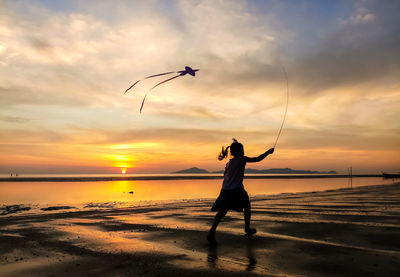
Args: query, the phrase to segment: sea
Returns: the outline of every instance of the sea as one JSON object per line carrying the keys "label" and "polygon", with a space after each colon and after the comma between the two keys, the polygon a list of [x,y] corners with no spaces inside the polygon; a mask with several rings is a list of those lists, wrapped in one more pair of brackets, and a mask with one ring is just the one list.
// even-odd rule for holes
{"label": "sea", "polygon": [[[40,208],[58,206],[81,207],[111,207],[129,205],[142,205],[146,203],[153,203],[169,201],[205,199],[215,199],[219,194],[223,180],[215,175],[209,174],[216,179],[198,179],[198,176],[206,176],[201,174],[184,175],[188,179],[178,179],[183,175],[155,174],[139,175],[131,174],[122,176],[131,177],[146,176],[145,180],[119,180],[105,181],[100,179],[104,177],[119,177],[123,175],[84,175],[25,175],[16,177],[11,181],[0,181],[0,205],[3,209],[7,206],[16,205]],[[250,197],[261,195],[272,195],[286,193],[311,192],[372,185],[391,184],[399,181],[380,177],[334,178],[312,178],[316,175],[303,175],[298,178],[287,178],[288,175],[266,174],[261,178],[253,179],[249,177],[244,179],[244,186]],[[93,177],[98,177],[101,181],[39,181],[47,177],[58,177],[67,180],[72,177]],[[34,177],[36,181],[17,181],[23,177]],[[168,178],[165,180],[156,180],[163,176]],[[0,175],[0,180],[10,175]]]}

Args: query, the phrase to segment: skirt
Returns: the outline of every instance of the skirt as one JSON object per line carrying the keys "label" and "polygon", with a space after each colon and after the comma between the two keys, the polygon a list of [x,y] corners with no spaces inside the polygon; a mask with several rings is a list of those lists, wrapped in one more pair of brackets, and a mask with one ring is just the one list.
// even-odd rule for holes
{"label": "skirt", "polygon": [[250,203],[248,195],[244,188],[242,186],[242,188],[230,190],[221,190],[220,194],[213,205],[211,209],[213,211],[230,210],[234,210],[240,212],[244,210],[242,209],[250,209]]}

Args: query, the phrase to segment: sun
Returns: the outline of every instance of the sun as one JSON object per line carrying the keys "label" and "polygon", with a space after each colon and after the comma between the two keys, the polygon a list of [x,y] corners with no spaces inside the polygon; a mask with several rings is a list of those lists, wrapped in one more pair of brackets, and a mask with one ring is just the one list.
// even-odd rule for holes
{"label": "sun", "polygon": [[126,168],[121,168],[121,172],[122,174],[126,174],[127,170]]}

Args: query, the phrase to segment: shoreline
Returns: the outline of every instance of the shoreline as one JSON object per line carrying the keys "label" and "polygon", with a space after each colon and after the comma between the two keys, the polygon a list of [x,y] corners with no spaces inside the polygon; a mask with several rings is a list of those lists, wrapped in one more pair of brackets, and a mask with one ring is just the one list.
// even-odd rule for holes
{"label": "shoreline", "polygon": [[[186,176],[182,175],[175,176],[167,175],[151,176],[147,175],[139,176],[92,176],[78,177],[80,176],[72,177],[0,177],[0,182],[73,182],[106,181],[135,181],[142,180],[140,181],[165,180],[190,180],[213,179],[223,179],[223,175],[216,175],[212,176],[208,175],[203,176],[199,175],[190,175]],[[346,174],[324,175],[300,175],[296,174],[280,175],[275,176],[271,175],[259,175],[256,174],[252,175],[245,175],[244,178],[247,179],[303,179],[310,178],[310,179],[317,178],[349,178],[350,176]],[[355,178],[360,178],[371,177],[369,178],[384,177],[380,174],[357,174],[350,177]]]}
{"label": "shoreline", "polygon": [[[0,208],[16,206],[21,206],[23,209],[6,214],[0,214],[0,220],[6,217],[11,218],[15,218],[29,216],[41,216],[45,214],[50,215],[54,212],[54,214],[58,214],[67,213],[72,216],[75,213],[86,213],[99,212],[126,211],[145,208],[160,207],[171,205],[194,203],[210,203],[210,206],[216,198],[213,197],[195,198],[182,198],[159,200],[155,200],[137,201],[136,202],[137,205],[129,205],[136,201],[134,201],[118,202],[87,202],[71,204],[73,206],[65,206],[68,204],[51,204],[47,203],[39,204],[26,203],[5,205],[0,204]],[[363,185],[351,188],[347,187],[321,190],[317,191],[312,190],[308,191],[294,192],[286,192],[266,194],[249,195],[250,201],[258,201],[261,199],[270,199],[268,200],[292,197],[304,197],[313,194],[320,194],[336,192],[340,193],[341,192],[357,190],[379,189],[385,186],[399,186],[400,182],[396,182],[391,184],[383,184]],[[24,213],[20,214],[20,212],[29,207],[26,211],[30,211],[28,214]],[[119,206],[123,203],[131,203],[126,206]],[[36,206],[36,211],[30,209],[34,206]]]}

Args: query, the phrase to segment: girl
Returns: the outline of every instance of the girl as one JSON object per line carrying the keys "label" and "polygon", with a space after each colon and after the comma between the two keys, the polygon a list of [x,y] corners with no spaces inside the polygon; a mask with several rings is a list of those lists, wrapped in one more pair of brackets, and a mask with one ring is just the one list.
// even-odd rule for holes
{"label": "girl", "polygon": [[219,211],[216,215],[212,226],[209,231],[208,235],[206,237],[210,244],[216,244],[215,235],[216,229],[221,220],[229,210],[235,210],[239,212],[244,211],[245,228],[244,229],[246,236],[250,236],[256,233],[256,229],[250,227],[251,209],[248,195],[243,186],[243,180],[245,167],[247,162],[257,162],[261,161],[270,154],[274,153],[274,148],[269,149],[269,150],[257,157],[251,158],[244,155],[244,150],[243,145],[233,138],[233,143],[225,149],[223,147],[218,159],[223,160],[228,154],[228,150],[230,147],[230,152],[233,157],[226,165],[222,187],[221,191],[219,196],[213,205],[211,211]]}

